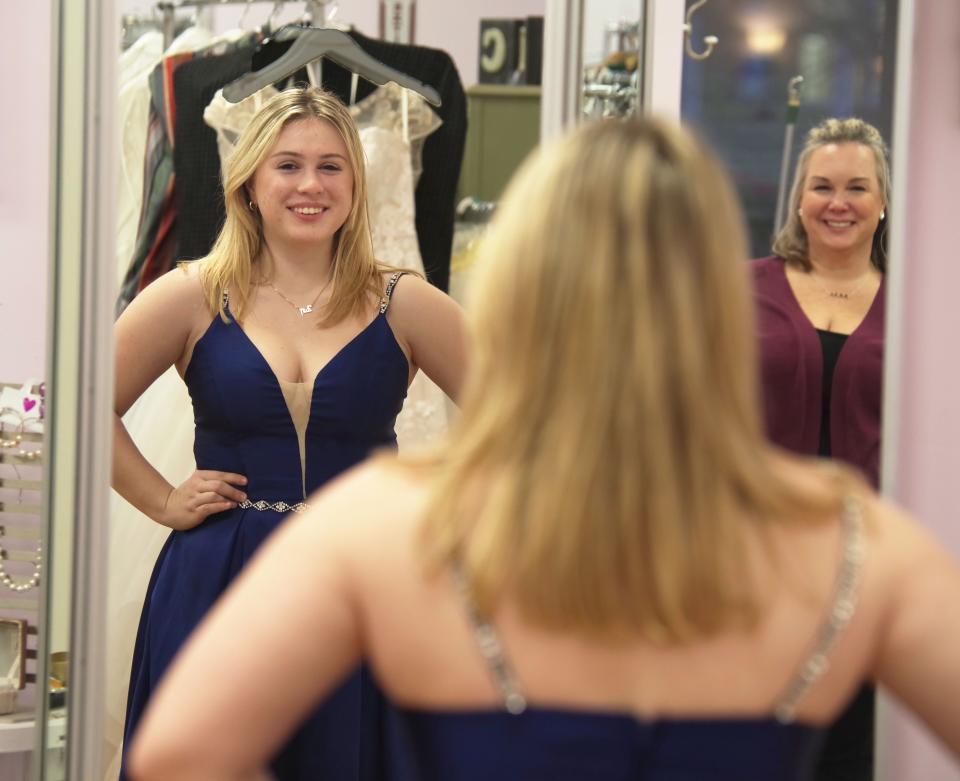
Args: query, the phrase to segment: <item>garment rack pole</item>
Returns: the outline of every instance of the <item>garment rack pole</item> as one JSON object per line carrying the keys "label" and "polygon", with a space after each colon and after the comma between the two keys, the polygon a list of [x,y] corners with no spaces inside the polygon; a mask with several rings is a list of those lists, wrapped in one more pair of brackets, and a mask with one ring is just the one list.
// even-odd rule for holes
{"label": "garment rack pole", "polygon": [[[222,5],[247,5],[251,0],[162,0],[155,5],[162,14],[162,29],[165,49],[173,41],[175,30],[175,13],[178,8],[195,8],[210,7]],[[309,0],[305,4],[307,13],[314,26],[325,26],[326,20],[326,10],[329,0]]]}

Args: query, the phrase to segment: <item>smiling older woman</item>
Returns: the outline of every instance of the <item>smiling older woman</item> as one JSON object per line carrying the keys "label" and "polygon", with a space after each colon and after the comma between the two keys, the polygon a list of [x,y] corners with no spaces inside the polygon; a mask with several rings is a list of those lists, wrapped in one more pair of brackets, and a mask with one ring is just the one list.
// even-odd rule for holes
{"label": "smiling older woman", "polygon": [[[876,488],[879,482],[884,309],[884,279],[890,181],[886,147],[878,131],[862,119],[828,119],[811,131],[798,161],[791,196],[791,213],[773,248],[776,255],[751,263],[758,310],[758,328],[766,428],[773,442],[796,453],[835,458],[859,468]],[[860,694],[829,734],[817,777],[818,781],[867,781],[872,778],[874,693],[868,686]]]}

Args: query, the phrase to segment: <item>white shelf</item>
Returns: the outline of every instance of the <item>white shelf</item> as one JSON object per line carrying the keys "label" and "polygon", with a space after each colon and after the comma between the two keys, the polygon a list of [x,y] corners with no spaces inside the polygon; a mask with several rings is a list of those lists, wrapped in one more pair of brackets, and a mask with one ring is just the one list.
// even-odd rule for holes
{"label": "white shelf", "polygon": [[[36,727],[33,708],[19,708],[12,713],[0,716],[0,754],[34,751]],[[47,748],[61,748],[65,746],[66,736],[66,718],[63,710],[53,711],[48,727],[48,737]]]}

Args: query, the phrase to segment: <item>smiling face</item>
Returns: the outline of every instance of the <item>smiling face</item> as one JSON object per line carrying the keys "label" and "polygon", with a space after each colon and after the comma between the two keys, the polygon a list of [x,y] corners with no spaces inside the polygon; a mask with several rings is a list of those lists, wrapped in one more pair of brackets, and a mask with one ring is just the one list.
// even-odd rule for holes
{"label": "smiling face", "polygon": [[250,199],[255,203],[262,219],[264,239],[271,246],[312,244],[324,247],[331,252],[336,234],[349,217],[352,207],[354,176],[346,145],[335,127],[325,120],[311,118],[292,121],[283,128],[273,148],[258,167],[247,188]]}
{"label": "smiling face", "polygon": [[839,254],[848,255],[863,252],[869,257],[873,238],[885,205],[877,176],[877,162],[871,149],[859,142],[828,143],[816,149],[810,156],[800,200],[800,219],[808,239],[809,255],[813,258]]}

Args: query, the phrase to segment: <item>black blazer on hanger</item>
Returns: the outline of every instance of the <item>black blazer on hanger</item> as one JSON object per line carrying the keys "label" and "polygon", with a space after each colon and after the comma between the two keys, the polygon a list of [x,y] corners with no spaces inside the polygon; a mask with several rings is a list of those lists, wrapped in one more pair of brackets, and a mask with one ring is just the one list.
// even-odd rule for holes
{"label": "black blazer on hanger", "polygon": [[218,89],[248,71],[255,44],[241,44],[223,54],[199,57],[181,66],[174,74],[174,94],[176,109],[174,160],[178,231],[177,259],[196,259],[208,254],[223,224],[225,215],[221,176],[221,167],[215,131],[204,122],[202,114]]}

